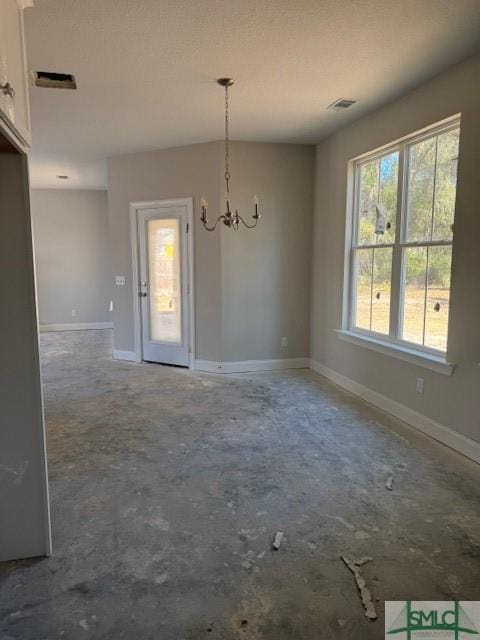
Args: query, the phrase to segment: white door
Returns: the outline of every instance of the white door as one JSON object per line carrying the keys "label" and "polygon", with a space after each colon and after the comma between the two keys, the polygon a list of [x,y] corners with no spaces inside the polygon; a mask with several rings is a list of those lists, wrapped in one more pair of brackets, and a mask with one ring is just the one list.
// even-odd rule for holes
{"label": "white door", "polygon": [[185,366],[189,364],[189,261],[187,236],[188,228],[188,215],[186,206],[164,206],[157,208],[138,210],[139,268],[139,292],[141,320],[142,356],[143,361]]}

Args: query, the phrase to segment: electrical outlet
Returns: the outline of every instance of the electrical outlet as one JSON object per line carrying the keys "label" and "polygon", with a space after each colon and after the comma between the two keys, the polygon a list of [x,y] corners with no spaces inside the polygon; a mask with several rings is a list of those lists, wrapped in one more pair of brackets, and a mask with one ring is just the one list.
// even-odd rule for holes
{"label": "electrical outlet", "polygon": [[417,378],[416,383],[416,389],[417,393],[422,394],[423,394],[424,386],[424,379],[422,378]]}
{"label": "electrical outlet", "polygon": [[75,309],[72,309],[71,311],[71,315],[72,317],[76,317],[77,313]]}
{"label": "electrical outlet", "polygon": [[288,345],[288,338],[286,337],[282,337],[281,340],[281,347],[287,347]]}

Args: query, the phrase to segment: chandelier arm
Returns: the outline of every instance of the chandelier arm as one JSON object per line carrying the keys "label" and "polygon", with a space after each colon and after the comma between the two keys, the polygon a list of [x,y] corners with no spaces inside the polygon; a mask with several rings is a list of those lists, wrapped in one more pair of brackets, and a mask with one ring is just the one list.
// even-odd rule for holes
{"label": "chandelier arm", "polygon": [[251,229],[257,226],[259,218],[256,218],[254,224],[251,224],[251,225],[245,222],[245,221],[240,214],[237,214],[238,218],[244,225],[246,227],[250,229]]}
{"label": "chandelier arm", "polygon": [[225,218],[225,217],[223,214],[219,216],[216,221],[212,227],[209,227],[204,221],[203,224],[204,228],[208,231],[215,231],[217,224],[218,226],[219,221]]}

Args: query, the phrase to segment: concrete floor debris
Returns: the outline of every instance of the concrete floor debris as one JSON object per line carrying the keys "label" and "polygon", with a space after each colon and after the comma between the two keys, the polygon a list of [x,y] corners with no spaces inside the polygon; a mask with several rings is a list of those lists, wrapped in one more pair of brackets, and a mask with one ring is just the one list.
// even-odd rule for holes
{"label": "concrete floor debris", "polygon": [[272,545],[273,549],[277,550],[280,549],[281,544],[284,536],[283,532],[279,530],[279,531],[276,532]]}
{"label": "concrete floor debris", "polygon": [[372,621],[377,619],[377,614],[372,599],[371,591],[367,588],[365,579],[363,577],[360,571],[360,567],[373,560],[371,557],[367,556],[363,557],[358,560],[349,560],[346,556],[341,556],[342,561],[345,563],[349,570],[353,573],[357,587],[358,588],[367,619],[372,620]]}

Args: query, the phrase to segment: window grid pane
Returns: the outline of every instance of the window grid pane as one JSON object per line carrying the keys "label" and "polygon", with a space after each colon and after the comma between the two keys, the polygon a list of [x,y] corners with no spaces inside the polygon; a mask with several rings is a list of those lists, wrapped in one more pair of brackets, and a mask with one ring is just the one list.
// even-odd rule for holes
{"label": "window grid pane", "polygon": [[407,242],[430,241],[431,237],[435,183],[435,172],[437,152],[437,138],[433,137],[408,146],[408,179],[407,218]]}
{"label": "window grid pane", "polygon": [[358,170],[359,192],[357,227],[357,237],[356,244],[361,245],[387,244],[394,242],[395,234],[397,201],[399,152],[395,150],[378,158],[361,164]]}
{"label": "window grid pane", "polygon": [[360,329],[388,335],[390,323],[390,298],[391,288],[392,248],[380,247],[376,248],[360,248],[355,250],[356,255],[355,262],[356,284],[356,303],[355,326]]}
{"label": "window grid pane", "polygon": [[393,250],[390,248],[378,248],[373,250],[373,267],[372,290],[371,330],[377,333],[388,335],[390,330],[390,304]]}
{"label": "window grid pane", "polygon": [[436,173],[434,206],[432,230],[432,240],[452,240],[453,233],[452,228],[454,216],[457,172],[459,136],[459,129],[457,128],[438,136],[437,168]]}
{"label": "window grid pane", "polygon": [[359,249],[355,251],[356,292],[356,303],[355,326],[362,329],[371,330],[372,314],[372,291],[373,269],[373,249]]}
{"label": "window grid pane", "polygon": [[425,313],[424,346],[446,352],[447,340],[449,307],[451,266],[451,246],[430,246],[428,250],[427,288]]}
{"label": "window grid pane", "polygon": [[427,256],[428,248],[424,247],[409,247],[404,250],[404,269],[403,298],[402,339],[420,345],[424,345],[424,327],[426,295],[427,263]]}

